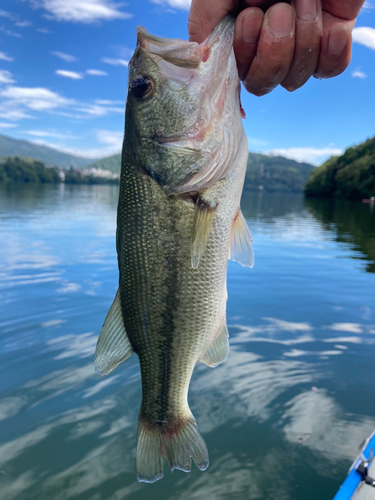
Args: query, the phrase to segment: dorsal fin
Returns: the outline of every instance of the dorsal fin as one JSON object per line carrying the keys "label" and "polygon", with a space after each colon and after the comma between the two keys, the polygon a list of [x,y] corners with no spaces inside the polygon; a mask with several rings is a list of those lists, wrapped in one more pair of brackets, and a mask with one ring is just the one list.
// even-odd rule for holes
{"label": "dorsal fin", "polygon": [[252,247],[252,238],[251,234],[241,210],[239,209],[232,226],[229,259],[237,262],[243,266],[252,268],[254,265],[254,255]]}
{"label": "dorsal fin", "polygon": [[94,366],[97,373],[102,376],[106,376],[125,360],[134,352],[130,343],[129,339],[125,330],[121,308],[120,291],[118,290],[114,300],[105,320],[99,336],[96,348]]}
{"label": "dorsal fin", "polygon": [[217,366],[223,362],[228,358],[229,352],[229,340],[228,342],[229,335],[228,328],[225,322],[219,333],[207,351],[203,355],[199,360],[212,368]]}

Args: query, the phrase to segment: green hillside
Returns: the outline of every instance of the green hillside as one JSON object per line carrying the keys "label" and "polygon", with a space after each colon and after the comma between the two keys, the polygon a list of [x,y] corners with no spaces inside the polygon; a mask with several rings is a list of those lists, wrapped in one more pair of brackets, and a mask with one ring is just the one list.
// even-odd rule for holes
{"label": "green hillside", "polygon": [[252,191],[262,189],[267,192],[286,192],[293,193],[302,192],[305,184],[310,174],[315,167],[307,163],[302,163],[280,156],[268,156],[261,154],[249,153],[246,175],[245,180],[244,191]]}
{"label": "green hillside", "polygon": [[0,134],[0,157],[11,156],[26,157],[38,160],[44,163],[48,163],[65,168],[72,166],[75,168],[83,168],[93,160],[64,153],[52,148],[47,147],[23,140],[16,139]]}
{"label": "green hillside", "polygon": [[115,173],[120,174],[121,158],[121,153],[113,155],[112,156],[100,159],[92,163],[88,164],[86,168],[94,168],[111,171],[111,172]]}
{"label": "green hillside", "polygon": [[312,172],[305,187],[305,195],[309,197],[323,197],[328,198],[333,197],[347,199],[356,199],[369,198],[375,195],[375,137],[355,146],[347,149],[344,154],[338,157],[332,157],[319,167]]}
{"label": "green hillside", "polygon": [[[252,153],[249,154],[244,190],[251,191],[262,189],[271,192],[302,192],[305,184],[311,172],[315,168],[311,165],[306,163],[302,163],[279,156],[275,157]],[[99,168],[120,174],[121,153],[106,158],[104,158],[88,165],[87,168]]]}

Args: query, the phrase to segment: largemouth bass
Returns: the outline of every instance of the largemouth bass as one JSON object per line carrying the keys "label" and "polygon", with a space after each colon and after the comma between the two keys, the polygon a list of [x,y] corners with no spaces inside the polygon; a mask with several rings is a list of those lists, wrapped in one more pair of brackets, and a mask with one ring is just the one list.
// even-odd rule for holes
{"label": "largemouth bass", "polygon": [[95,368],[100,375],[106,375],[134,352],[139,356],[142,384],[142,402],[138,420],[137,473],[138,481],[153,482],[163,477],[163,456],[171,469],[191,470],[191,456],[198,468],[204,471],[208,465],[208,452],[188,404],[188,389],[193,370],[199,360],[213,368],[226,360],[229,351],[228,332],[226,324],[226,274],[228,257],[250,267],[253,263],[251,235],[239,207],[248,156],[247,141],[241,122],[240,85],[233,50],[234,20],[227,16],[219,24],[205,42],[200,44],[152,36],[143,28],[138,28],[137,48],[130,62],[117,224],[117,246],[119,270],[119,288],[101,331],[96,349]]}

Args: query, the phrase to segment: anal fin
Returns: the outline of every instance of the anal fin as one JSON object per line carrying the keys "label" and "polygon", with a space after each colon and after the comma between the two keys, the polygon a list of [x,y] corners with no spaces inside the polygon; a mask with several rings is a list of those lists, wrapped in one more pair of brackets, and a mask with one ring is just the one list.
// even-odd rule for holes
{"label": "anal fin", "polygon": [[233,222],[231,237],[229,259],[237,262],[243,266],[252,268],[254,265],[254,255],[252,247],[252,237],[249,228],[240,208]]}
{"label": "anal fin", "polygon": [[228,358],[229,352],[229,335],[228,328],[225,322],[218,335],[214,341],[208,349],[200,359],[200,361],[213,368],[217,366],[223,362]]}
{"label": "anal fin", "polygon": [[125,360],[134,352],[131,345],[125,329],[121,308],[120,293],[119,288],[114,300],[105,320],[99,336],[96,348],[94,366],[97,373],[102,376],[106,376]]}

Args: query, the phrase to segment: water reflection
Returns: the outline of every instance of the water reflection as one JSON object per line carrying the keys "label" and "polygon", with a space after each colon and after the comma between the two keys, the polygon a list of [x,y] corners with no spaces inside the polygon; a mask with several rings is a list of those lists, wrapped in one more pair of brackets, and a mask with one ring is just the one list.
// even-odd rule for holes
{"label": "water reflection", "polygon": [[331,396],[324,389],[315,392],[309,391],[296,396],[285,405],[285,410],[282,416],[283,430],[287,439],[292,442],[298,441],[313,450],[321,453],[330,460],[339,460],[345,457],[349,460],[353,459],[353,450],[360,446],[363,435],[369,435],[375,427],[375,419],[367,417],[357,418],[353,415],[346,415]]}
{"label": "water reflection", "polygon": [[[358,202],[351,202],[344,200],[311,199],[306,198],[304,202],[307,211],[313,215],[321,224],[324,229],[328,231],[334,231],[336,242],[350,243],[353,249],[364,254],[370,262],[366,263],[366,270],[371,273],[375,273],[375,211],[373,205],[365,204]],[[361,257],[358,253],[355,258],[360,259]]]}
{"label": "water reflection", "polygon": [[153,485],[139,485],[135,478],[136,427],[140,400],[140,373],[136,356],[132,356],[109,377],[102,379],[94,373],[92,361],[97,336],[116,290],[117,268],[114,236],[118,190],[117,186],[32,186],[0,191],[0,241],[8,243],[0,246],[0,292],[2,306],[0,313],[0,483],[1,500],[97,500],[192,499],[317,500],[331,500],[360,444],[375,427],[375,401],[373,397],[375,374],[374,276],[357,265],[366,253],[367,237],[373,238],[373,219],[357,219],[362,236],[361,245],[335,212],[328,221],[298,195],[251,194],[243,200],[243,210],[253,232],[257,263],[251,271],[230,262],[228,277],[229,299],[227,312],[231,347],[229,360],[215,370],[198,363],[191,383],[190,402],[209,449],[211,466],[203,474],[194,467],[191,474],[167,473],[162,481]]}
{"label": "water reflection", "polygon": [[246,193],[242,196],[241,203],[241,209],[246,219],[261,219],[267,222],[272,222],[274,218],[282,218],[291,214],[296,214],[301,215],[304,209],[303,198],[298,195],[279,193],[272,194],[272,203],[269,203],[270,195],[262,192],[255,192],[253,193]]}

